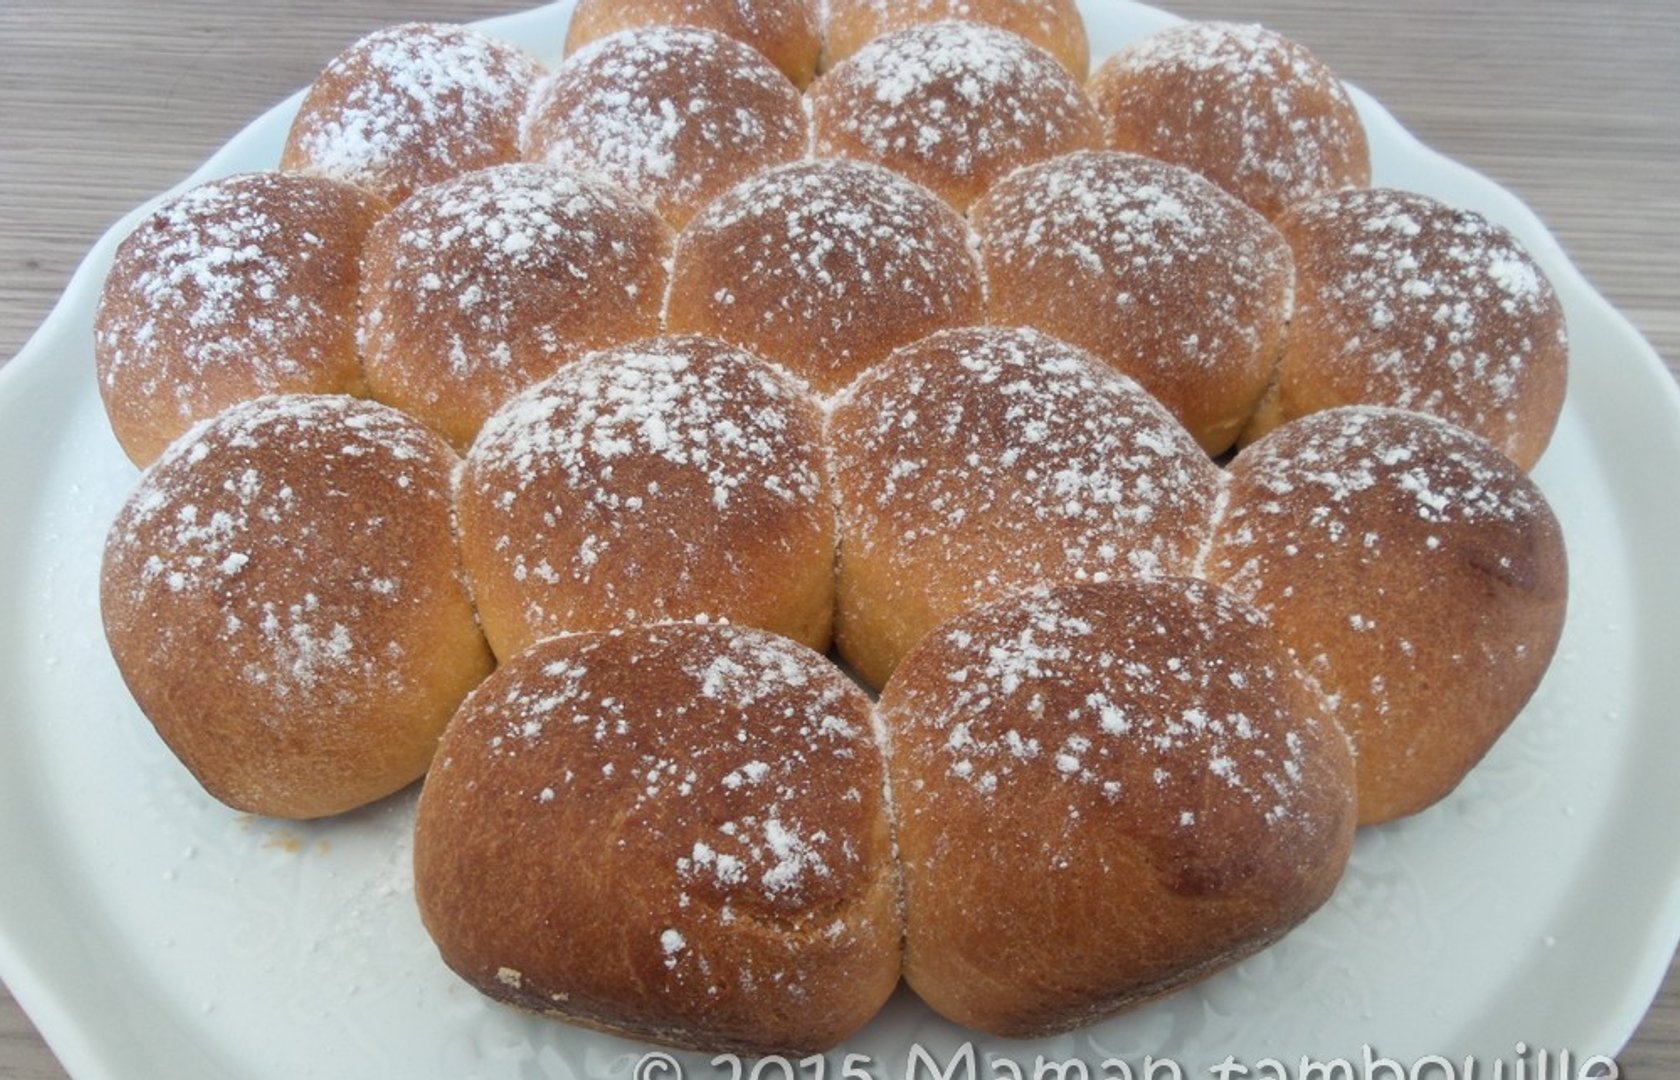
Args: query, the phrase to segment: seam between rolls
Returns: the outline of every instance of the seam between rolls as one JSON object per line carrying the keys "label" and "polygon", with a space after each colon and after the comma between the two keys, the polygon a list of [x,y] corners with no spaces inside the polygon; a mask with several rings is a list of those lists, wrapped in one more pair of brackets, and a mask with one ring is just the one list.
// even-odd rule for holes
{"label": "seam between rolls", "polygon": [[1219,487],[1207,525],[1207,532],[1200,547],[1189,566],[1191,577],[1217,585],[1208,574],[1207,569],[1218,534],[1222,528],[1228,515],[1231,502],[1231,481],[1227,470],[1219,469]]}
{"label": "seam between rolls", "polygon": [[900,965],[902,970],[908,931],[908,918],[904,871],[899,840],[899,818],[892,785],[892,740],[890,730],[884,720],[879,699],[871,703],[870,714],[871,733],[882,761],[882,804],[889,831],[891,865],[894,877],[895,908],[900,937]]}

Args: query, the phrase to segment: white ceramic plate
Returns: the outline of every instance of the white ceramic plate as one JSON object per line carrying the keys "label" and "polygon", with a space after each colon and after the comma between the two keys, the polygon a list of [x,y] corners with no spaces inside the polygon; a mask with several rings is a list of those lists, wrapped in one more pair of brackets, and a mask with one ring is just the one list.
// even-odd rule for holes
{"label": "white ceramic plate", "polygon": [[[109,434],[95,389],[90,324],[115,245],[143,212],[138,210],[97,244],[28,348],[0,373],[0,974],[77,1078],[449,1080],[626,1075],[645,1047],[499,1008],[458,982],[441,964],[417,920],[408,863],[412,793],[334,822],[301,826],[236,815],[208,799],[164,748],[127,695],[102,642],[95,591],[105,528],[137,477]],[[1228,1055],[1249,1063],[1358,1056],[1363,1045],[1406,1063],[1428,1053],[1517,1063],[1519,1043],[1582,1055],[1616,1053],[1652,998],[1680,932],[1680,788],[1671,775],[1680,755],[1679,575],[1669,549],[1680,531],[1680,395],[1650,348],[1584,281],[1534,216],[1507,192],[1422,147],[1370,98],[1358,96],[1374,149],[1377,180],[1476,208],[1515,230],[1543,262],[1565,300],[1574,341],[1569,402],[1551,450],[1536,474],[1564,524],[1572,563],[1572,608],[1558,658],[1531,707],[1456,795],[1418,818],[1361,835],[1346,879],[1329,905],[1277,947],[1176,998],[1074,1035],[1038,1043],[980,1043],[980,1076],[995,1075],[986,1052],[1020,1063],[1030,1077],[1037,1058],[1122,1059],[1139,1070],[1146,1055],[1176,1060],[1190,1076]],[[967,1037],[903,993],[843,1051],[869,1056],[872,1077],[904,1076],[913,1041],[942,1064]],[[254,122],[191,180],[275,165],[296,97]],[[1095,56],[1174,20],[1152,9],[1108,0],[1086,4]],[[557,56],[570,7],[564,3],[486,25],[549,58]],[[699,1056],[682,1057],[690,1078],[728,1075]]]}

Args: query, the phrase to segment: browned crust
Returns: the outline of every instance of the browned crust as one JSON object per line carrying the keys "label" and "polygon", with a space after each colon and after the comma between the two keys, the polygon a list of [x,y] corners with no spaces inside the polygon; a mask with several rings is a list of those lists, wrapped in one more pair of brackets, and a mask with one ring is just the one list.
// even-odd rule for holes
{"label": "browned crust", "polygon": [[910,27],[881,37],[828,72],[808,93],[814,154],[873,161],[932,189],[960,212],[1002,178],[1020,167],[1078,150],[1095,149],[1103,143],[1099,119],[1081,85],[1051,55],[1017,36],[982,24],[948,23]]}
{"label": "browned crust", "polygon": [[147,473],[112,525],[101,574],[101,607],[108,643],[133,697],[169,746],[212,795],[236,809],[278,817],[313,818],[345,811],[391,793],[421,776],[430,760],[438,733],[468,690],[488,673],[492,664],[463,586],[450,521],[450,487],[455,458],[446,445],[414,422],[378,405],[344,397],[266,397],[230,410],[179,442]]}
{"label": "browned crust", "polygon": [[689,26],[716,31],[749,45],[768,58],[802,91],[815,76],[821,49],[821,36],[815,5],[808,0],[755,0],[750,4],[727,0],[580,0],[572,16],[565,49],[568,56],[591,42],[622,30],[660,26]]}
{"label": "browned crust", "polygon": [[1562,408],[1567,385],[1568,341],[1563,306],[1546,276],[1509,231],[1472,212],[1414,193],[1380,190],[1331,193],[1296,208],[1277,222],[1293,249],[1297,271],[1295,312],[1278,375],[1276,407],[1253,421],[1243,438],[1249,442],[1282,423],[1326,408],[1357,404],[1386,405],[1430,413],[1482,435],[1525,469],[1534,467],[1547,446]]}
{"label": "browned crust", "polygon": [[826,1050],[862,1026],[889,996],[899,976],[898,886],[884,796],[884,768],[871,731],[869,700],[821,657],[763,632],[724,627],[672,625],[549,639],[503,667],[452,721],[421,797],[416,836],[416,887],[423,917],[446,962],[485,994],[519,1006],[667,1044],[759,1053]]}
{"label": "browned crust", "polygon": [[1353,766],[1347,740],[1260,615],[1214,585],[1180,579],[1068,586],[975,608],[940,627],[912,652],[883,692],[879,713],[888,732],[907,916],[906,979],[933,1008],[960,1024],[1012,1038],[1063,1032],[1180,987],[1269,944],[1329,898],[1347,857],[1354,829]]}
{"label": "browned crust", "polygon": [[737,182],[767,168],[803,157],[810,143],[807,118],[798,89],[763,56],[742,42],[702,27],[654,27],[624,32],[568,59],[539,90],[524,121],[522,143],[525,159],[593,171],[623,185],[650,204],[678,230],[704,205]]}
{"label": "browned crust", "polygon": [[122,241],[104,285],[95,322],[95,355],[101,395],[114,433],[132,461],[144,467],[196,422],[236,403],[273,392],[365,393],[356,345],[359,262],[364,236],[387,207],[381,200],[355,187],[326,178],[252,172],[210,182],[165,203]]}
{"label": "browned crust", "polygon": [[933,193],[876,165],[832,159],[795,163],[752,177],[718,198],[691,221],[678,240],[667,307],[669,330],[714,335],[779,363],[823,393],[832,393],[896,349],[940,329],[977,323],[983,319],[982,283],[965,222]]}
{"label": "browned crust", "polygon": [[768,629],[820,650],[828,647],[833,612],[835,524],[818,408],[803,386],[755,357],[710,338],[668,336],[593,354],[516,399],[492,420],[467,456],[456,497],[463,556],[488,639],[504,660],[549,634],[680,619],[712,618]]}
{"label": "browned crust", "polygon": [[372,396],[422,420],[463,451],[492,412],[514,394],[587,352],[657,333],[673,234],[659,216],[616,185],[562,169],[522,162],[471,173],[420,192],[379,222],[367,239],[362,284],[363,363]]}
{"label": "browned crust", "polygon": [[1206,574],[1243,594],[1268,614],[1297,658],[1331,698],[1358,751],[1361,823],[1376,823],[1417,812],[1449,794],[1517,716],[1547,670],[1561,632],[1567,603],[1567,565],[1561,530],[1543,496],[1526,475],[1492,446],[1449,424],[1418,414],[1372,407],[1324,411],[1287,425],[1242,453],[1230,470],[1229,506],[1211,547]]}
{"label": "browned crust", "polygon": [[1088,90],[1104,123],[1108,147],[1165,159],[1203,174],[1269,218],[1276,218],[1292,205],[1324,191],[1369,185],[1371,172],[1368,138],[1351,98],[1333,72],[1302,45],[1258,27],[1213,22],[1185,24],[1153,35],[1111,56],[1091,78]]}
{"label": "browned crust", "polygon": [[1084,351],[1031,330],[973,328],[941,332],[900,350],[836,399],[827,428],[841,522],[836,637],[842,655],[870,684],[881,687],[910,648],[933,627],[965,609],[1028,586],[1158,571],[1185,572],[1204,543],[1221,477],[1184,430],[1149,395]]}
{"label": "browned crust", "polygon": [[884,2],[880,0],[827,0],[824,9],[824,69],[836,66],[872,40],[892,31],[958,17],[991,25],[1019,34],[1052,54],[1077,80],[1086,78],[1090,60],[1087,30],[1074,0],[911,0],[907,2]]}
{"label": "browned crust", "polygon": [[1005,325],[1030,326],[1083,347],[1138,381],[1173,412],[1209,454],[1229,449],[1253,413],[1282,353],[1291,310],[1294,267],[1285,239],[1262,217],[1200,176],[1177,166],[1132,154],[1091,152],[1072,154],[1015,172],[974,205],[971,216],[988,282],[990,320]]}
{"label": "browned crust", "polygon": [[410,23],[378,30],[364,37],[333,59],[308,88],[282,150],[281,169],[330,175],[367,187],[395,206],[419,190],[467,172],[518,159],[519,124],[531,89],[542,73],[541,64],[520,49],[461,25]]}

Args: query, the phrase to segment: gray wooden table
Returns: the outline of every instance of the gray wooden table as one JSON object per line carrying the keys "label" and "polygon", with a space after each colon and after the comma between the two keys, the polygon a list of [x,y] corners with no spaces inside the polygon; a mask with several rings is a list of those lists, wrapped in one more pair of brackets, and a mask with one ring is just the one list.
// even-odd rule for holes
{"label": "gray wooden table", "polygon": [[[1498,179],[1539,212],[1595,285],[1644,332],[1674,372],[1680,359],[1680,5],[1671,0],[1478,0],[1398,0],[1381,4],[1339,0],[1164,0],[1187,17],[1257,19],[1305,42],[1347,78],[1372,92],[1429,145]],[[271,0],[262,4],[208,0],[3,0],[0,4],[0,363],[15,354],[48,310],[86,249],[120,213],[178,181],[257,113],[308,81],[341,47],[375,26],[412,19],[469,20],[507,11],[520,0]],[[1623,1075],[1645,1080],[1680,1076],[1680,977],[1675,970],[1622,1059]],[[0,1079],[43,1080],[65,1075],[18,1007],[0,989]]]}

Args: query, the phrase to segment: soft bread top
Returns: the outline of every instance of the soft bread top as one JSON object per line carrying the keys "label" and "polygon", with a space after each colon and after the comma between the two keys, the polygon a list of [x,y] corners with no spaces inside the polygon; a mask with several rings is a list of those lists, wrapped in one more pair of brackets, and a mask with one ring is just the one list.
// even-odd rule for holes
{"label": "soft bread top", "polygon": [[661,27],[622,32],[602,39],[569,56],[552,77],[540,86],[524,123],[523,150],[526,159],[599,172],[651,203],[675,227],[680,228],[699,208],[733,184],[763,169],[802,157],[808,146],[806,115],[797,88],[765,58],[746,45],[711,30]]}
{"label": "soft bread top", "polygon": [[1089,63],[1089,48],[1085,24],[1074,0],[826,0],[822,5],[825,43],[824,64],[835,67],[871,41],[892,31],[953,19],[972,20],[1012,32],[1048,51],[1077,79],[1085,78]]}
{"label": "soft bread top", "polygon": [[463,173],[517,159],[519,124],[531,89],[543,72],[540,64],[522,50],[461,25],[411,23],[374,31],[337,56],[310,85],[291,128],[281,158],[282,169],[327,175],[366,187],[394,205],[414,192]]}
{"label": "soft bread top", "polygon": [[976,204],[971,215],[987,279],[992,322],[1030,326],[1084,347],[1138,381],[1173,412],[1209,453],[1220,453],[1234,442],[1270,382],[1281,352],[1292,305],[1293,265],[1287,242],[1259,214],[1191,170],[1133,154],[1083,151],[1016,171]]}
{"label": "soft bread top", "polygon": [[622,1033],[680,1045],[758,1053],[825,1050],[862,1026],[883,1003],[899,979],[898,887],[884,796],[884,766],[872,732],[869,700],[823,657],[774,635],[740,628],[688,624],[550,638],[508,663],[475,692],[450,725],[420,799],[415,846],[416,890],[423,918],[448,964],[485,993],[512,1004]]}
{"label": "soft bread top", "polygon": [[342,396],[267,396],[234,407],[188,432],[147,472],[110,529],[101,576],[101,605],[107,640],[134,698],[170,747],[213,795],[239,810],[302,819],[341,812],[384,796],[417,779],[429,763],[437,735],[466,692],[489,672],[490,660],[462,582],[450,519],[451,479],[457,460],[446,444],[414,420],[382,406]]}
{"label": "soft bread top", "polygon": [[194,424],[240,401],[279,392],[362,393],[363,384],[356,344],[358,265],[364,236],[386,207],[381,200],[354,186],[327,178],[278,173],[251,173],[210,181],[164,203],[121,243],[102,292],[95,324],[95,352],[101,395],[115,434],[134,463],[145,467]]}
{"label": "soft bread top", "polygon": [[1473,431],[1492,442],[1523,468],[1533,468],[1549,441],[1563,404],[1567,380],[1568,340],[1562,304],[1543,272],[1510,232],[1473,211],[1453,207],[1423,195],[1387,189],[1334,192],[1297,206],[1277,222],[1293,250],[1297,286],[1295,312],[1273,394],[1243,437],[1248,441],[1282,423],[1323,409],[1352,404],[1384,405],[1429,413]]}
{"label": "soft bread top", "polygon": [[534,641],[555,633],[702,617],[761,626],[818,648],[827,648],[831,614],[834,520],[817,405],[802,384],[748,353],[710,338],[682,336],[658,338],[592,354],[515,398],[492,418],[467,455],[456,497],[463,556],[488,637],[500,657],[509,659]]}
{"label": "soft bread top", "polygon": [[1496,448],[1462,429],[1426,415],[1384,408],[1351,407],[1321,412],[1282,427],[1241,454],[1229,471],[1229,495],[1206,560],[1205,574],[1247,597],[1269,616],[1298,659],[1336,704],[1336,713],[1358,748],[1361,820],[1372,824],[1419,811],[1451,792],[1523,708],[1549,665],[1564,623],[1568,575],[1561,529],[1539,488]]}
{"label": "soft bread top", "polygon": [[831,393],[899,347],[940,329],[983,321],[983,288],[964,220],[929,191],[879,166],[843,160],[815,160],[779,167],[753,177],[725,193],[693,219],[678,241],[667,313],[669,329],[713,334],[783,365],[823,393]]}
{"label": "soft bread top", "polygon": [[1132,381],[1073,346],[1028,329],[972,328],[939,333],[900,350],[837,398],[828,427],[841,520],[838,638],[842,654],[874,685],[881,686],[906,652],[936,624],[978,603],[1041,583],[1109,578],[1154,571],[1186,573],[1204,544],[1220,483],[1219,472],[1172,417]]}
{"label": "soft bread top", "polygon": [[1369,184],[1371,168],[1367,135],[1347,90],[1334,73],[1301,44],[1258,26],[1219,22],[1190,22],[1153,34],[1117,52],[1092,76],[1088,89],[1103,120],[1109,147],[1165,159],[1202,173],[1270,219],[1319,193]]}
{"label": "soft bread top", "polygon": [[1349,853],[1354,827],[1353,764],[1347,739],[1259,611],[1206,582],[1168,578],[1076,585],[1015,596],[965,612],[923,639],[884,689],[878,709],[888,737],[907,915],[906,978],[931,1007],[961,1024],[1008,1037],[1042,1036],[1070,1029],[1184,985],[1268,945],[1329,898]]}
{"label": "soft bread top", "polygon": [[815,154],[874,161],[929,187],[960,211],[1010,171],[1033,162],[1101,144],[1098,117],[1079,83],[1048,53],[1015,34],[979,23],[946,21],[903,29],[875,40],[824,75],[809,93]]}
{"label": "soft bread top", "polygon": [[580,0],[574,11],[568,31],[565,53],[569,56],[595,40],[626,29],[663,26],[695,27],[715,31],[751,46],[778,67],[802,91],[814,78],[821,51],[821,34],[816,3],[806,0]]}
{"label": "soft bread top", "polygon": [[362,308],[364,366],[373,395],[424,420],[461,450],[469,444],[486,418],[508,398],[586,352],[658,332],[672,234],[658,216],[619,186],[597,177],[537,164],[507,164],[467,174],[418,193],[376,225],[365,251]]}

